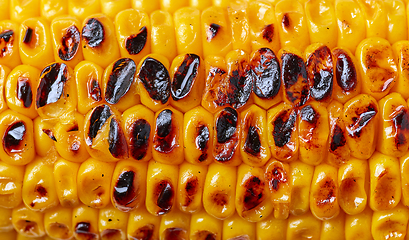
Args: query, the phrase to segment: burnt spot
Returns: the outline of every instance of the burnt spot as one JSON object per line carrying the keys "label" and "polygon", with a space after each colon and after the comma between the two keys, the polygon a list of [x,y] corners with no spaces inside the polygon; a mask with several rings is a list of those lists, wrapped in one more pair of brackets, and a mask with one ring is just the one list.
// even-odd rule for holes
{"label": "burnt spot", "polygon": [[149,57],[147,57],[143,62],[140,69],[138,74],[138,78],[142,83],[145,89],[148,93],[151,98],[156,101],[160,101],[163,104],[165,104],[170,96],[170,79],[169,72],[163,64],[157,60]]}
{"label": "burnt spot", "polygon": [[267,40],[270,44],[273,40],[274,34],[274,26],[273,24],[269,24],[265,26],[262,31],[262,35],[263,39]]}
{"label": "burnt spot", "polygon": [[295,126],[297,115],[296,111],[286,110],[279,114],[272,124],[274,125],[274,129],[272,134],[274,139],[275,145],[278,147],[283,147],[290,141],[292,134],[295,130]]}
{"label": "burnt spot", "polygon": [[80,43],[80,33],[78,29],[74,24],[66,29],[63,36],[61,40],[61,46],[59,50],[58,49],[58,54],[61,60],[65,61],[69,61],[73,59],[76,54],[77,54]]}
{"label": "burnt spot", "polygon": [[199,181],[197,177],[190,177],[187,181],[185,187],[186,196],[184,204],[184,206],[189,206],[189,205],[193,200],[199,189]]}
{"label": "burnt spot", "polygon": [[281,58],[282,58],[282,63],[281,80],[284,87],[285,93],[285,97],[296,107],[302,106],[306,103],[309,98],[309,84],[307,74],[306,67],[302,58],[294,54],[290,53],[284,53]]}
{"label": "burnt spot", "polygon": [[238,120],[238,112],[233,109],[229,107],[223,109],[218,117],[216,121],[216,134],[218,143],[225,143],[230,140],[235,133],[236,133]]}
{"label": "burnt spot", "polygon": [[23,40],[23,43],[28,44],[31,42],[34,31],[32,28],[28,27],[26,30]]}
{"label": "burnt spot", "polygon": [[33,99],[31,86],[30,81],[28,78],[23,77],[19,77],[17,81],[17,98],[22,102],[24,107],[27,108],[28,108],[31,106],[32,102]]}
{"label": "burnt spot", "polygon": [[332,94],[333,84],[334,69],[331,51],[327,46],[322,46],[314,51],[308,58],[306,66],[309,80],[311,88],[310,89],[310,96],[314,99],[318,101],[324,101],[330,98]]}
{"label": "burnt spot", "polygon": [[281,22],[283,27],[285,28],[289,28],[290,26],[290,19],[288,13],[287,13],[283,15],[282,20]]}
{"label": "burnt spot", "polygon": [[38,195],[38,196],[42,198],[43,197],[47,196],[47,191],[44,187],[40,185],[36,185],[35,190],[35,191]]}
{"label": "burnt spot", "polygon": [[125,47],[127,51],[130,55],[135,55],[141,52],[145,46],[147,41],[148,32],[146,26],[143,26],[139,31],[137,34],[134,34],[128,37],[127,38],[125,41]]}
{"label": "burnt spot", "polygon": [[96,233],[92,233],[91,230],[91,224],[88,222],[80,222],[76,224],[75,228],[75,232],[77,236],[81,239],[92,240],[98,239],[99,237]]}
{"label": "burnt spot", "polygon": [[207,29],[206,32],[207,41],[209,42],[214,38],[215,38],[219,31],[221,27],[221,26],[215,23],[211,23]]}
{"label": "burnt spot", "polygon": [[53,130],[47,129],[42,129],[42,132],[47,135],[50,139],[56,142],[57,142],[57,140],[53,132],[51,131]]}
{"label": "burnt spot", "polygon": [[300,111],[300,117],[302,121],[305,121],[312,125],[316,125],[320,117],[320,114],[316,112],[314,108],[312,106],[308,105],[306,106],[304,106]]}
{"label": "burnt spot", "polygon": [[166,109],[164,110],[158,114],[158,116],[156,120],[156,134],[153,142],[154,148],[158,151],[162,153],[168,153],[172,151],[177,144],[176,141],[176,128],[172,122],[173,114],[171,110],[170,109]]}
{"label": "burnt spot", "polygon": [[164,237],[163,239],[170,240],[187,240],[188,238],[187,234],[187,230],[183,229],[184,228],[180,228],[174,227],[176,228],[166,228],[163,233]]}
{"label": "burnt spot", "polygon": [[227,96],[224,91],[224,84],[227,73],[225,70],[218,67],[215,67],[211,66],[207,73],[207,78],[206,82],[210,82],[206,86],[205,95],[203,96],[203,100],[205,101],[212,102],[218,106],[223,106],[227,104],[228,102]]}
{"label": "burnt spot", "polygon": [[122,237],[121,230],[115,229],[106,229],[101,232],[101,238],[104,239],[121,239]]}
{"label": "burnt spot", "polygon": [[392,113],[392,117],[393,127],[396,134],[395,137],[395,145],[398,150],[400,146],[401,146],[407,143],[407,136],[409,132],[409,116],[407,112],[407,110],[404,106],[400,105],[402,106],[397,107],[395,111]]}
{"label": "burnt spot", "polygon": [[217,235],[216,234],[209,231],[203,230],[199,231],[197,231],[195,235],[196,238],[194,239],[201,240],[215,240],[217,239]]}
{"label": "burnt spot", "polygon": [[3,57],[8,56],[12,53],[13,49],[14,37],[14,31],[10,29],[7,29],[0,33],[0,58]]}
{"label": "burnt spot", "polygon": [[98,102],[102,100],[101,89],[99,84],[97,80],[95,79],[90,79],[92,80],[88,81],[87,87],[88,91],[88,96],[94,100],[94,101]]}
{"label": "burnt spot", "polygon": [[264,193],[265,183],[259,178],[255,176],[253,176],[246,180],[245,184],[244,182],[244,187],[246,190],[244,194],[243,205],[243,210],[246,211],[256,208],[264,199],[265,197]]}
{"label": "burnt spot", "polygon": [[14,35],[14,31],[12,30],[4,30],[4,31],[0,33],[0,42],[4,40],[5,43],[7,43],[11,40]]}
{"label": "burnt spot", "polygon": [[199,73],[199,67],[201,63],[199,55],[191,54],[186,54],[184,59],[180,66],[177,69],[173,77],[173,80],[171,86],[171,93],[173,100],[177,101],[182,99],[186,97],[191,91]]}
{"label": "burnt spot", "polygon": [[122,210],[123,207],[127,208],[127,206],[132,204],[136,199],[136,190],[134,185],[135,179],[135,172],[133,171],[123,171],[119,176],[114,187],[113,195],[113,199],[114,199],[116,204],[120,205]]}
{"label": "burnt spot", "polygon": [[26,126],[24,122],[20,121],[12,123],[8,126],[3,136],[3,147],[6,152],[6,153],[10,154],[22,152],[23,150],[22,142],[23,142],[25,137],[26,131]]}
{"label": "burnt spot", "polygon": [[351,202],[352,200],[353,202],[354,198],[351,199],[350,197],[351,195],[356,196],[359,192],[359,187],[356,179],[351,177],[350,178],[346,178],[342,180],[339,189],[339,196],[342,198],[346,199],[350,199]]}
{"label": "burnt spot", "polygon": [[334,182],[331,178],[327,177],[327,178],[321,181],[319,191],[317,192],[315,196],[316,200],[316,205],[319,207],[323,207],[333,203],[336,199],[336,187]]}
{"label": "burnt spot", "polygon": [[346,137],[343,129],[337,124],[338,125],[335,125],[331,133],[330,138],[330,148],[331,152],[335,152],[339,147],[342,147],[346,145]]}
{"label": "burnt spot", "polygon": [[32,233],[36,231],[38,226],[37,227],[37,223],[33,221],[25,220],[22,227],[21,228],[23,231],[24,232],[32,234]]}
{"label": "burnt spot", "polygon": [[144,119],[137,119],[136,121],[132,123],[129,129],[130,133],[130,153],[133,158],[137,160],[139,160],[143,159],[146,155],[149,147],[149,139],[151,131],[151,127],[149,123],[149,122]]}
{"label": "burnt spot", "polygon": [[344,50],[340,49],[336,49],[332,52],[336,60],[335,72],[336,80],[337,83],[344,92],[348,92],[352,91],[356,88],[358,83],[357,76],[357,71],[351,58]]}
{"label": "burnt spot", "polygon": [[261,144],[260,137],[258,132],[258,128],[254,126],[249,126],[247,136],[244,145],[244,150],[248,153],[254,156],[259,156],[261,149]]}
{"label": "burnt spot", "polygon": [[126,141],[124,133],[117,119],[111,117],[109,133],[108,136],[109,150],[113,157],[118,158],[127,156],[128,152],[127,142]]}
{"label": "burnt spot", "polygon": [[113,114],[109,106],[104,104],[96,107],[93,110],[90,117],[90,123],[87,135],[86,142],[88,146],[91,146],[93,142],[93,139],[97,136],[98,132],[103,126],[106,122]]}
{"label": "burnt spot", "polygon": [[369,124],[369,123],[376,115],[377,114],[377,110],[376,106],[371,103],[372,104],[368,104],[368,106],[364,106],[363,108],[359,108],[355,111],[355,115],[352,119],[353,124],[350,124],[347,130],[349,135],[354,138],[358,138],[360,137],[365,126]]}
{"label": "burnt spot", "polygon": [[156,227],[152,224],[148,224],[138,229],[133,233],[128,237],[132,240],[153,240],[153,236],[155,228]]}
{"label": "burnt spot", "polygon": [[105,36],[104,28],[101,22],[98,20],[94,18],[89,18],[82,30],[82,38],[89,47],[94,48],[95,48],[101,45],[104,40]]}
{"label": "burnt spot", "polygon": [[207,159],[208,155],[206,152],[206,151],[208,148],[208,142],[210,138],[210,134],[209,129],[206,125],[199,125],[198,127],[197,125],[196,132],[195,143],[198,150],[202,151],[202,154],[200,155],[198,160],[201,162],[205,161]]}
{"label": "burnt spot", "polygon": [[228,87],[226,93],[228,100],[230,104],[233,108],[237,109],[245,105],[250,97],[253,87],[253,76],[251,73],[250,66],[247,61],[248,60],[243,59],[239,59],[230,65],[231,69],[229,69],[228,82]]}
{"label": "burnt spot", "polygon": [[212,194],[211,198],[213,203],[214,203],[218,206],[220,206],[222,207],[228,204],[229,202],[229,197],[227,193],[223,192],[216,192]]}
{"label": "burnt spot", "polygon": [[377,179],[375,186],[374,193],[374,200],[379,210],[385,210],[396,202],[394,195],[395,193],[396,195],[396,185],[392,184],[397,181],[396,180],[396,176],[392,176],[394,175],[386,168],[387,169],[383,169],[381,173],[377,176],[376,175]]}
{"label": "burnt spot", "polygon": [[251,69],[253,76],[254,81],[253,88],[254,93],[260,98],[265,99],[272,99],[278,94],[281,85],[280,76],[280,66],[277,58],[272,50],[268,48],[261,48],[255,52],[250,62]]}
{"label": "burnt spot", "polygon": [[266,171],[265,175],[269,185],[269,189],[272,191],[278,191],[281,183],[287,183],[288,180],[287,175],[284,169],[278,166],[276,166],[271,170],[273,171]]}
{"label": "burnt spot", "polygon": [[68,76],[68,69],[66,64],[62,63],[54,63],[49,65],[43,69],[41,73],[38,87],[37,91],[36,102],[37,108],[44,107],[46,105],[57,102],[61,97],[65,95],[64,92],[65,85],[67,81]]}
{"label": "burnt spot", "polygon": [[114,104],[118,103],[123,96],[128,92],[133,82],[136,71],[136,64],[132,59],[128,58],[122,58],[115,62],[114,64],[106,86],[105,96],[105,100],[110,104]]}
{"label": "burnt spot", "polygon": [[171,182],[167,180],[161,180],[154,188],[154,193],[157,200],[156,204],[160,209],[157,213],[158,215],[162,215],[168,213],[171,209],[173,205],[174,195],[174,189]]}
{"label": "burnt spot", "polygon": [[79,131],[77,130],[79,130],[78,125],[79,124],[74,124],[76,125],[70,126],[72,127],[68,129],[67,132]]}

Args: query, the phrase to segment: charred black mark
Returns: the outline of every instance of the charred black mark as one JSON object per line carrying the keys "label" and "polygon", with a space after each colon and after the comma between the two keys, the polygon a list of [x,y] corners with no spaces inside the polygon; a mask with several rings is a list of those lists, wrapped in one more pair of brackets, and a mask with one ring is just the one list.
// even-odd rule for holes
{"label": "charred black mark", "polygon": [[173,205],[174,190],[172,185],[169,181],[165,180],[162,180],[156,185],[155,190],[157,197],[157,206],[162,209],[158,211],[158,215],[162,215],[165,214],[170,211]]}
{"label": "charred black mark", "polygon": [[270,44],[273,40],[274,34],[274,25],[272,24],[268,24],[270,25],[267,25],[263,28],[262,33],[263,39],[267,40]]}
{"label": "charred black mark", "polygon": [[24,122],[20,121],[16,122],[15,122],[8,126],[4,134],[3,139],[3,146],[6,151],[8,154],[17,153],[22,151],[22,144],[21,144],[25,137],[26,131],[26,127]]}
{"label": "charred black mark", "polygon": [[85,239],[90,240],[98,239],[98,235],[94,233],[91,232],[91,224],[88,222],[80,222],[76,224],[75,229],[75,233],[80,236],[80,237]]}
{"label": "charred black mark", "polygon": [[70,128],[66,131],[68,132],[78,131],[79,130],[78,125],[79,124],[76,124],[74,125]]}
{"label": "charred black mark", "polygon": [[37,192],[40,197],[44,197],[47,196],[47,191],[43,186],[39,185],[38,184],[35,188],[35,192]]}
{"label": "charred black mark", "polygon": [[255,176],[253,176],[247,180],[244,185],[244,189],[245,187],[246,191],[244,194],[243,205],[244,211],[247,211],[256,208],[264,199],[264,191],[265,183],[259,178]]}
{"label": "charred black mark", "polygon": [[113,113],[112,112],[108,105],[101,105],[97,107],[96,107],[91,114],[90,121],[90,125],[88,131],[88,136],[86,140],[87,145],[91,146],[94,138],[96,137],[98,132]]}
{"label": "charred black mark", "polygon": [[180,228],[174,227],[176,228],[166,228],[163,234],[165,235],[164,239],[169,240],[182,240],[186,239],[185,236],[187,234],[187,230],[183,229],[184,228]]}
{"label": "charred black mark", "polygon": [[94,18],[89,18],[82,30],[82,39],[84,39],[88,46],[92,48],[95,48],[101,45],[101,44],[104,40],[105,35],[104,28],[101,22],[98,20]]}
{"label": "charred black mark", "polygon": [[335,191],[336,187],[335,184],[333,180],[329,178],[326,178],[321,185],[320,192],[319,190],[319,195],[317,196],[317,200],[316,205],[319,207],[323,207],[326,205],[330,204],[335,201],[336,195]]}
{"label": "charred black mark", "polygon": [[285,15],[284,13],[282,20],[282,24],[285,28],[289,28],[290,26],[290,19],[288,15],[288,13],[286,13]]}
{"label": "charred black mark", "polygon": [[306,106],[304,106],[300,111],[300,116],[301,120],[308,122],[310,124],[316,125],[318,120],[319,120],[320,116],[321,115],[317,112],[315,110],[312,106],[308,105]]}
{"label": "charred black mark", "polygon": [[346,142],[346,138],[343,130],[339,125],[335,125],[332,135],[331,141],[330,144],[330,149],[333,153],[335,151],[340,147],[341,147],[345,146]]}
{"label": "charred black mark", "polygon": [[115,62],[112,68],[112,71],[109,77],[106,88],[105,95],[105,99],[108,103],[113,104],[118,103],[123,96],[128,92],[133,82],[136,71],[136,66],[135,62],[131,59],[127,58],[122,58]]}
{"label": "charred black mark", "polygon": [[134,34],[128,37],[125,42],[125,47],[129,54],[131,55],[135,55],[141,52],[145,46],[147,41],[147,36],[148,34],[146,26],[143,26],[139,31],[137,34]]}
{"label": "charred black mark", "polygon": [[309,81],[311,82],[311,86],[310,93],[311,97],[318,101],[325,100],[331,97],[332,93],[333,83],[333,76],[334,74],[332,57],[331,50],[326,46],[322,46],[312,53],[309,57],[307,61],[307,66],[309,77]]}
{"label": "charred black mark", "polygon": [[359,117],[353,117],[352,119],[353,123],[349,125],[348,132],[351,137],[355,138],[355,137],[359,138],[361,135],[362,131],[367,124],[374,118],[377,113],[377,110],[375,106],[371,104],[369,104],[362,112],[356,111],[356,115]]}
{"label": "charred black mark", "polygon": [[17,97],[21,102],[22,100],[23,105],[25,108],[29,108],[31,106],[32,102],[33,99],[31,86],[30,81],[28,78],[19,77],[17,81]]}
{"label": "charred black mark", "polygon": [[238,116],[237,112],[233,109],[229,107],[223,109],[216,121],[216,127],[217,139],[218,143],[225,143],[230,140],[235,133],[237,128]]}
{"label": "charred black mark", "polygon": [[163,104],[165,104],[170,96],[170,78],[169,73],[165,66],[162,63],[155,59],[149,57],[144,60],[141,66],[140,70],[138,74],[138,78],[142,83],[149,95],[153,100],[159,101]]}
{"label": "charred black mark", "polygon": [[338,49],[334,51],[334,54],[336,58],[336,81],[343,91],[348,92],[352,91],[356,88],[357,84],[357,71],[352,60],[348,54],[343,50],[339,49]]}
{"label": "charred black mark", "polygon": [[282,64],[281,79],[283,84],[285,88],[286,94],[287,99],[291,102],[296,106],[300,106],[304,105],[307,101],[309,97],[309,87],[307,73],[305,64],[302,58],[294,54],[290,53],[286,53],[282,55]]}
{"label": "charred black mark", "polygon": [[113,197],[114,197],[116,203],[122,206],[127,206],[133,203],[136,199],[136,190],[134,186],[135,174],[135,172],[131,171],[125,171],[120,174],[114,187]]}
{"label": "charred black mark", "polygon": [[14,35],[14,31],[12,30],[8,30],[10,29],[6,30],[0,33],[0,44],[2,39],[3,40],[7,43],[8,43],[13,36]]}
{"label": "charred black mark", "polygon": [[229,76],[228,77],[229,81],[229,85],[226,93],[228,98],[229,102],[233,108],[237,109],[245,105],[249,98],[253,88],[253,76],[250,72],[250,66],[246,60],[240,60],[232,64],[232,68],[229,72]]}
{"label": "charred black mark", "polygon": [[42,129],[42,132],[46,134],[50,139],[56,142],[57,142],[57,140],[55,136],[52,131],[53,130],[47,129]]}
{"label": "charred black mark", "polygon": [[138,229],[133,233],[128,237],[132,240],[153,240],[153,235],[155,227],[153,224],[148,224]]}
{"label": "charred black mark", "polygon": [[25,35],[23,39],[23,43],[28,44],[31,42],[33,33],[35,31],[32,28],[28,27],[25,33]]}
{"label": "charred black mark", "polygon": [[156,120],[156,130],[157,136],[154,140],[154,148],[158,151],[164,153],[168,153],[172,151],[175,146],[175,130],[172,121],[172,116],[173,114],[171,110],[167,109],[164,110],[158,114],[158,116]]}
{"label": "charred black mark", "polygon": [[280,167],[276,166],[277,167],[274,167],[272,171],[268,171],[266,174],[266,178],[268,181],[270,190],[274,191],[278,191],[280,186],[280,183],[286,183],[288,180],[286,175],[285,170]]}
{"label": "charred black mark", "polygon": [[248,129],[248,133],[245,141],[244,148],[246,152],[254,156],[259,156],[261,149],[261,144],[260,137],[258,132],[258,128],[254,126],[250,126]]}
{"label": "charred black mark", "polygon": [[198,71],[200,64],[200,57],[194,54],[186,54],[184,60],[178,68],[174,75],[171,88],[171,92],[173,100],[180,100],[184,98],[189,94],[192,89],[199,72]]}
{"label": "charred black mark", "polygon": [[61,47],[58,51],[59,56],[63,61],[67,61],[72,60],[78,51],[78,50],[80,43],[80,33],[78,29],[75,25],[73,25],[66,29],[61,41],[62,46]]}
{"label": "charred black mark", "polygon": [[[14,33],[14,31],[10,29],[7,29],[0,33],[0,58],[3,57],[10,55],[13,51]],[[4,45],[2,44],[3,42],[4,40]]]}
{"label": "charred black mark", "polygon": [[133,158],[137,160],[141,160],[145,157],[149,147],[149,139],[151,131],[151,127],[149,123],[144,119],[139,119],[132,123],[130,127],[130,153]]}
{"label": "charred black mark", "polygon": [[126,156],[128,152],[127,144],[124,133],[119,123],[115,118],[111,118],[110,124],[110,128],[108,136],[109,150],[113,157],[118,158]]}
{"label": "charred black mark", "polygon": [[219,31],[221,27],[220,25],[213,23],[211,23],[206,31],[207,39],[208,43],[209,42],[214,38],[215,38]]}
{"label": "charred black mark", "polygon": [[213,194],[212,195],[212,200],[216,205],[220,206],[224,206],[228,204],[229,202],[229,197],[226,193],[222,192],[217,192]]}
{"label": "charred black mark", "polygon": [[295,129],[295,125],[297,114],[294,110],[290,114],[288,111],[284,111],[277,117],[273,123],[274,127],[273,133],[272,133],[274,138],[275,144],[278,147],[282,147],[286,145],[290,140],[293,132]]}
{"label": "charred black mark", "polygon": [[392,119],[394,128],[396,133],[395,142],[396,147],[398,148],[402,145],[404,145],[407,141],[406,137],[408,133],[409,129],[409,116],[407,112],[407,109],[402,106],[402,107],[395,109],[398,110],[395,115]]}
{"label": "charred black mark", "polygon": [[37,108],[45,107],[45,105],[57,102],[64,94],[64,88],[67,81],[68,69],[66,64],[62,63],[54,63],[49,65],[41,72],[39,85],[37,91],[36,102]]}
{"label": "charred black mark", "polygon": [[183,205],[185,206],[189,206],[192,201],[193,201],[195,196],[199,189],[199,181],[197,177],[191,177],[186,183],[185,187],[186,197],[185,201]]}
{"label": "charred black mark", "polygon": [[208,148],[208,142],[210,138],[210,134],[209,129],[206,125],[201,125],[197,127],[197,131],[195,140],[196,146],[198,149],[202,151],[202,154],[200,155],[198,160],[201,162],[205,161],[207,159],[208,155],[206,152],[206,151]]}
{"label": "charred black mark", "polygon": [[97,80],[93,79],[91,79],[88,83],[88,94],[93,100],[98,102],[102,100],[101,91],[101,89]]}

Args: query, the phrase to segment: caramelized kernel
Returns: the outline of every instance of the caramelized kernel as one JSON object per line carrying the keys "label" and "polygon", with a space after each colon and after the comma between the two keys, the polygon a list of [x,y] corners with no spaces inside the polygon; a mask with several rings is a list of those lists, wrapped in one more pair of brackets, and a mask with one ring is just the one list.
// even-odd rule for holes
{"label": "caramelized kernel", "polygon": [[24,147],[23,145],[22,147],[22,142],[24,139],[26,132],[26,127],[24,123],[25,122],[19,121],[15,122],[8,126],[4,134],[3,139],[3,146],[5,151],[9,154],[22,152]]}
{"label": "caramelized kernel", "polygon": [[307,101],[309,97],[309,87],[306,69],[306,67],[302,58],[294,54],[290,53],[286,53],[282,55],[282,64],[281,79],[284,86],[285,87],[286,97],[290,102],[296,106],[300,106],[304,105]]}
{"label": "caramelized kernel", "polygon": [[228,77],[229,81],[229,85],[226,93],[229,101],[233,108],[237,109],[245,105],[249,98],[253,88],[253,77],[250,73],[250,67],[247,61],[242,59],[236,62],[232,65],[232,69]]}
{"label": "caramelized kernel", "polygon": [[374,118],[377,113],[377,110],[375,106],[371,104],[370,104],[363,109],[361,108],[356,110],[356,112],[355,112],[357,116],[352,118],[353,123],[348,126],[347,130],[348,132],[351,137],[355,138],[355,137],[359,138],[361,134],[364,127]]}
{"label": "caramelized kernel", "polygon": [[212,195],[212,199],[215,204],[219,206],[225,206],[229,201],[229,197],[226,193],[222,192],[217,192]]}
{"label": "caramelized kernel", "polygon": [[263,39],[267,40],[270,44],[271,43],[274,37],[274,26],[273,24],[269,24],[267,25],[263,28],[262,33]]}
{"label": "caramelized kernel", "polygon": [[59,50],[58,49],[58,54],[61,60],[68,61],[73,59],[77,52],[80,44],[80,33],[78,29],[74,24],[66,29],[61,41],[62,44]]}
{"label": "caramelized kernel", "polygon": [[202,151],[202,154],[200,155],[198,160],[201,162],[207,159],[208,155],[207,155],[206,151],[208,147],[208,143],[210,136],[209,128],[205,125],[201,125],[197,127],[196,139],[195,137],[195,139],[196,147]]}
{"label": "caramelized kernel", "polygon": [[98,102],[102,100],[101,91],[101,89],[97,80],[93,79],[89,80],[87,86],[88,92],[88,96],[90,96],[93,100]]}
{"label": "caramelized kernel", "polygon": [[269,171],[265,174],[267,181],[268,179],[269,189],[272,191],[278,191],[280,183],[286,183],[288,180],[285,172],[284,169],[283,169],[279,167],[275,167],[271,172]]}
{"label": "caramelized kernel", "polygon": [[76,224],[75,228],[75,232],[81,239],[85,239],[89,240],[98,239],[98,235],[94,234],[96,233],[91,233],[90,230],[91,226],[90,223],[86,222],[80,222]]}
{"label": "caramelized kernel", "polygon": [[297,115],[296,111],[290,111],[288,110],[283,112],[275,119],[273,123],[274,127],[273,133],[272,133],[275,143],[276,147],[282,147],[290,141],[292,134],[295,129],[295,124],[297,116]]}
{"label": "caramelized kernel", "polygon": [[397,150],[402,145],[404,145],[407,141],[405,134],[409,131],[409,116],[406,109],[401,105],[391,114],[393,114],[392,119],[393,124],[392,126],[396,134],[395,143]]}
{"label": "caramelized kernel", "polygon": [[188,240],[184,238],[184,234],[185,235],[187,231],[185,229],[179,228],[166,228],[165,232],[164,233],[165,236],[164,239],[169,240]]}
{"label": "caramelized kernel", "polygon": [[125,41],[125,47],[129,54],[131,55],[135,55],[141,52],[145,46],[147,41],[147,36],[148,34],[146,26],[143,26],[139,31],[137,34],[134,34],[128,37]]}
{"label": "caramelized kernel", "polygon": [[250,62],[251,68],[252,73],[254,78],[254,82],[253,89],[255,94],[259,97],[265,99],[273,99],[279,92],[280,87],[281,83],[280,78],[280,68],[278,60],[273,51],[268,48],[261,48],[254,54]]}
{"label": "caramelized kernel", "polygon": [[40,108],[48,104],[55,103],[60,99],[63,94],[68,72],[67,65],[63,63],[54,63],[49,65],[42,71],[40,76],[40,80],[37,91],[36,102],[37,108]]}
{"label": "caramelized kernel", "polygon": [[288,15],[288,13],[286,13],[285,15],[284,13],[282,20],[282,24],[284,28],[289,28],[290,26],[290,19]]}
{"label": "caramelized kernel", "polygon": [[170,211],[173,205],[174,191],[172,184],[168,181],[167,180],[163,180],[158,183],[154,189],[157,197],[157,206],[162,209],[156,214],[161,215],[165,214]]}
{"label": "caramelized kernel", "polygon": [[42,129],[42,132],[46,134],[50,139],[56,142],[57,142],[57,140],[52,131],[53,130],[47,129]]}
{"label": "caramelized kernel", "polygon": [[342,180],[339,190],[339,195],[344,197],[344,198],[348,199],[348,196],[352,193],[358,193],[359,191],[359,187],[357,183],[355,178],[344,178],[346,179]]}
{"label": "caramelized kernel", "polygon": [[208,91],[209,97],[209,101],[212,101],[219,106],[225,106],[227,102],[227,98],[226,94],[222,91],[220,91],[219,87],[223,82],[226,76],[226,71],[220,68],[216,67],[211,67],[209,70],[207,78],[212,80],[211,81],[211,86],[206,86],[211,88]]}
{"label": "caramelized kernel", "polygon": [[384,169],[377,177],[378,177],[377,183],[374,192],[374,198],[376,203],[380,208],[384,208],[393,205],[396,201],[393,196],[396,192],[395,188],[391,183],[394,178],[389,172],[388,169]]}
{"label": "caramelized kernel", "polygon": [[246,191],[244,195],[243,203],[244,211],[247,211],[252,209],[258,206],[264,199],[265,198],[264,193],[264,188],[265,183],[257,177],[256,176],[252,176],[252,177],[245,181],[244,187]]}
{"label": "caramelized kernel", "polygon": [[115,118],[111,118],[109,134],[108,136],[109,150],[113,157],[117,158],[126,156],[128,152],[127,144],[124,133],[119,123]]}
{"label": "caramelized kernel", "polygon": [[163,104],[167,102],[170,95],[170,78],[169,73],[165,66],[162,63],[155,59],[149,57],[144,60],[141,66],[138,76],[139,79],[148,93],[150,97],[154,100],[159,101]]}
{"label": "caramelized kernel", "polygon": [[156,129],[157,135],[158,137],[154,139],[154,148],[158,151],[164,153],[168,153],[173,150],[176,144],[175,139],[176,137],[174,131],[174,127],[172,123],[172,111],[168,109],[164,110],[158,114],[158,116],[156,120]]}
{"label": "caramelized kernel", "polygon": [[215,38],[219,31],[221,27],[220,25],[213,23],[211,23],[208,28],[206,32],[207,37],[207,41],[209,42],[214,38]]}
{"label": "caramelized kernel", "polygon": [[95,138],[98,132],[102,127],[108,119],[108,118],[112,116],[112,112],[108,105],[101,105],[97,107],[96,107],[91,114],[90,121],[90,123],[86,140],[87,145],[91,146],[94,138]]}
{"label": "caramelized kernel", "polygon": [[308,75],[309,79],[311,85],[310,92],[311,97],[318,101],[323,100],[330,98],[332,94],[333,82],[333,74],[334,76],[333,68],[333,64],[331,50],[326,46],[322,46],[316,50],[308,57],[307,62]]}
{"label": "caramelized kernel", "polygon": [[327,177],[326,179],[321,181],[321,185],[318,193],[316,193],[316,205],[319,207],[324,207],[325,205],[332,204],[336,199],[336,194],[335,190],[336,188],[335,184],[333,180]]}
{"label": "caramelized kernel", "polygon": [[336,80],[338,85],[340,86],[343,91],[348,92],[353,91],[357,86],[357,71],[350,57],[344,50],[340,49],[335,49],[333,53],[335,58],[336,58],[336,69],[335,67],[336,75]]}
{"label": "caramelized kernel", "polygon": [[121,98],[128,92],[134,80],[136,70],[136,66],[135,62],[131,59],[127,58],[122,58],[115,62],[108,80],[105,93],[105,99],[108,103],[113,104],[118,103]]}
{"label": "caramelized kernel", "polygon": [[139,119],[132,123],[130,127],[130,152],[131,156],[135,159],[140,160],[144,157],[145,157],[148,150],[149,144],[149,140],[151,129],[150,124],[144,119]]}
{"label": "caramelized kernel", "polygon": [[314,109],[314,108],[309,105],[308,105],[304,107],[300,110],[300,116],[301,120],[308,122],[310,124],[316,125],[318,120],[320,116]]}
{"label": "caramelized kernel", "polygon": [[200,57],[195,54],[186,54],[184,60],[178,68],[173,77],[171,89],[172,98],[176,101],[185,98],[190,92],[197,77],[198,73],[198,69],[200,65]]}
{"label": "caramelized kernel", "polygon": [[32,28],[28,27],[25,33],[25,35],[23,39],[23,43],[28,44],[30,43],[33,35],[33,31],[34,31]]}
{"label": "caramelized kernel", "polygon": [[332,131],[331,130],[330,141],[330,149],[332,152],[336,151],[337,148],[345,146],[346,142],[346,138],[344,130],[338,125],[335,125]]}
{"label": "caramelized kernel", "polygon": [[201,240],[216,240],[217,238],[216,234],[213,233],[205,230],[201,230],[203,231],[199,231],[195,234],[196,238],[196,239]]}
{"label": "caramelized kernel", "polygon": [[105,35],[104,28],[101,22],[98,20],[94,18],[89,18],[82,30],[82,39],[84,39],[89,47],[94,48],[95,48],[101,45],[101,44],[104,40]]}
{"label": "caramelized kernel", "polygon": [[101,232],[101,238],[104,239],[119,239],[123,236],[121,236],[121,231],[117,229],[107,229]]}
{"label": "caramelized kernel", "polygon": [[120,174],[115,186],[114,187],[113,197],[116,203],[122,206],[126,206],[130,204],[136,200],[136,190],[134,186],[135,174],[135,172],[131,171],[125,171]]}
{"label": "caramelized kernel", "polygon": [[28,78],[23,77],[19,77],[17,81],[17,97],[21,102],[22,100],[23,105],[25,108],[29,108],[31,106],[33,98],[32,93],[30,82]]}
{"label": "caramelized kernel", "polygon": [[236,132],[237,126],[238,116],[237,112],[233,109],[229,107],[227,107],[222,111],[217,119],[216,124],[217,139],[218,143],[225,143],[231,139],[232,137]]}
{"label": "caramelized kernel", "polygon": [[185,186],[186,197],[185,201],[184,206],[188,206],[193,200],[195,196],[195,195],[198,191],[199,183],[199,181],[197,177],[190,177]]}
{"label": "caramelized kernel", "polygon": [[248,133],[245,141],[244,148],[246,152],[254,156],[258,156],[260,153],[261,148],[261,144],[260,137],[258,132],[258,128],[254,126],[250,126],[248,130]]}
{"label": "caramelized kernel", "polygon": [[154,226],[155,225],[149,224],[138,229],[130,236],[129,236],[131,240],[153,240]]}
{"label": "caramelized kernel", "polygon": [[38,184],[35,188],[35,192],[39,194],[38,195],[39,197],[43,197],[47,196],[47,191],[43,186],[39,185]]}
{"label": "caramelized kernel", "polygon": [[[14,32],[15,31],[7,29],[9,30],[4,30],[4,31],[0,33],[0,58],[3,57],[7,56],[11,54],[13,50],[14,34]],[[4,40],[4,44],[3,42]]]}

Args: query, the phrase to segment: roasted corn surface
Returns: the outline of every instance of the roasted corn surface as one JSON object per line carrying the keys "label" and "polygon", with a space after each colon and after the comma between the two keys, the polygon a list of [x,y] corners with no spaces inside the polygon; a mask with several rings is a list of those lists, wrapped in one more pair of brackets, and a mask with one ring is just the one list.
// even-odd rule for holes
{"label": "roasted corn surface", "polygon": [[400,0],[145,0],[0,0],[0,230],[0,240],[175,240],[215,240],[390,239],[409,239],[409,76],[408,1]]}

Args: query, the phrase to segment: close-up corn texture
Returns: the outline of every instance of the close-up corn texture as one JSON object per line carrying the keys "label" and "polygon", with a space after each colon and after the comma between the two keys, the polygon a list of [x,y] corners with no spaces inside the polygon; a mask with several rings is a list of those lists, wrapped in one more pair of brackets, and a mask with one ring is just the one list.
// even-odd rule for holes
{"label": "close-up corn texture", "polygon": [[408,36],[409,1],[395,0],[248,0],[0,0],[0,155],[0,240],[110,240],[115,239],[126,240],[220,240],[377,239],[408,239],[409,203],[409,46]]}

